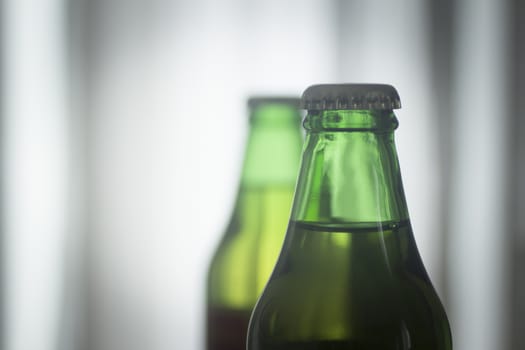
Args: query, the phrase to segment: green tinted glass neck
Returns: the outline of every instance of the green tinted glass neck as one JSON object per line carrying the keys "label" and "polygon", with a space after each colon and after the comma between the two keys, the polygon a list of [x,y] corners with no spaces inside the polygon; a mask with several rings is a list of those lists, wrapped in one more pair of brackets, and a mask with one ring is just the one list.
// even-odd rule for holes
{"label": "green tinted glass neck", "polygon": [[304,123],[307,133],[305,148],[291,220],[306,222],[332,224],[383,222],[397,222],[409,219],[402,185],[393,132],[399,126],[393,111],[351,110],[332,110],[330,111],[310,111]]}
{"label": "green tinted glass neck", "polygon": [[300,115],[297,109],[290,105],[275,103],[277,104],[262,104],[252,109],[250,117],[250,129],[241,180],[242,186],[287,185],[296,181],[298,162],[298,155],[301,151],[302,139],[301,132],[298,126],[300,122]]}

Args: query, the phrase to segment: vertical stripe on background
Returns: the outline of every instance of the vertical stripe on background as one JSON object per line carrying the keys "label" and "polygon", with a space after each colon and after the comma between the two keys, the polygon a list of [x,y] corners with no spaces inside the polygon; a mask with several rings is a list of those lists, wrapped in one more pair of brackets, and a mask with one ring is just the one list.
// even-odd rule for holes
{"label": "vertical stripe on background", "polygon": [[508,281],[505,251],[509,228],[506,222],[506,156],[507,152],[506,133],[508,120],[507,79],[506,71],[507,55],[506,9],[505,3],[497,0],[461,0],[456,2],[454,27],[455,34],[452,83],[452,113],[453,123],[452,145],[453,149],[451,175],[449,246],[450,253],[449,266],[451,306],[450,314],[456,350],[482,350],[505,349],[507,344],[505,331],[508,326],[505,311]]}
{"label": "vertical stripe on background", "polygon": [[4,312],[5,336],[2,340],[5,350],[25,350],[29,349],[56,350],[62,295],[62,276],[67,215],[67,191],[68,187],[67,166],[68,152],[65,104],[65,78],[64,3],[60,0],[5,0],[2,20],[4,64],[2,70],[4,81],[3,135],[4,141],[3,158],[5,171],[3,185],[5,217],[3,228],[5,235],[2,267],[5,277]]}

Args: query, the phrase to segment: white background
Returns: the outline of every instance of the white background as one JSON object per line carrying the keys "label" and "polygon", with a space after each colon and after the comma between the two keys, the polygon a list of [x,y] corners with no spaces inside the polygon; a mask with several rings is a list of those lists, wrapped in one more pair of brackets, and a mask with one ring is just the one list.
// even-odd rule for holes
{"label": "white background", "polygon": [[[504,124],[490,120],[495,113],[505,114],[503,91],[495,94],[490,87],[504,85],[504,8],[497,0],[457,1],[454,28],[456,38],[452,63],[454,76],[451,82],[453,131],[450,170],[441,168],[440,107],[431,73],[429,10],[422,1],[282,1],[198,0],[188,1],[108,0],[102,1],[6,0],[4,5],[3,160],[4,225],[5,345],[6,350],[40,350],[200,349],[202,345],[205,271],[231,211],[247,127],[245,100],[251,94],[300,94],[309,84],[325,82],[376,82],[393,84],[401,94],[400,127],[396,134],[403,179],[417,243],[428,271],[441,294],[446,296],[456,350],[499,350],[505,326],[501,303],[505,292],[503,237],[493,233],[503,226]],[[453,195],[444,194],[442,173],[451,172]],[[70,21],[70,8],[82,9]]]}

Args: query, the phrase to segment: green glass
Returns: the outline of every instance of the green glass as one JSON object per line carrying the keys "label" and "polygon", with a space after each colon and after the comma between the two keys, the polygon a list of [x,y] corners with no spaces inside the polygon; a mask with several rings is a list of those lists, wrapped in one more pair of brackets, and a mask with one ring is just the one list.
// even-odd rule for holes
{"label": "green glass", "polygon": [[208,272],[207,295],[207,350],[245,350],[247,329],[251,312],[267,281],[275,264],[283,242],[289,218],[303,141],[300,125],[299,100],[282,98],[257,98],[250,100],[251,111],[250,122],[250,129],[242,174],[234,211],[227,229],[213,258]]}
{"label": "green glass", "polygon": [[394,131],[399,124],[392,110],[329,110],[325,111],[309,111],[304,124],[307,131],[305,148],[291,216],[283,248],[271,277],[255,308],[250,322],[247,349],[254,350],[451,350],[451,337],[446,314],[426,272],[416,246],[409,219],[394,141]]}

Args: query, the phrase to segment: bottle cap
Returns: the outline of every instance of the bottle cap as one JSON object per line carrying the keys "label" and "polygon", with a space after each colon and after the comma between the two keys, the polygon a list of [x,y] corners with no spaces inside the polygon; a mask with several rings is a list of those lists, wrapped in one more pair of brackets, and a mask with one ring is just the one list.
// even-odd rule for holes
{"label": "bottle cap", "polygon": [[393,86],[384,84],[321,84],[319,85],[313,85],[307,88],[302,95],[301,104],[302,108],[308,110],[388,110],[401,108],[400,98],[396,90]]}
{"label": "bottle cap", "polygon": [[296,97],[286,96],[254,96],[249,98],[247,103],[249,108],[253,109],[263,104],[282,104],[291,106],[299,110],[300,104],[300,99]]}

